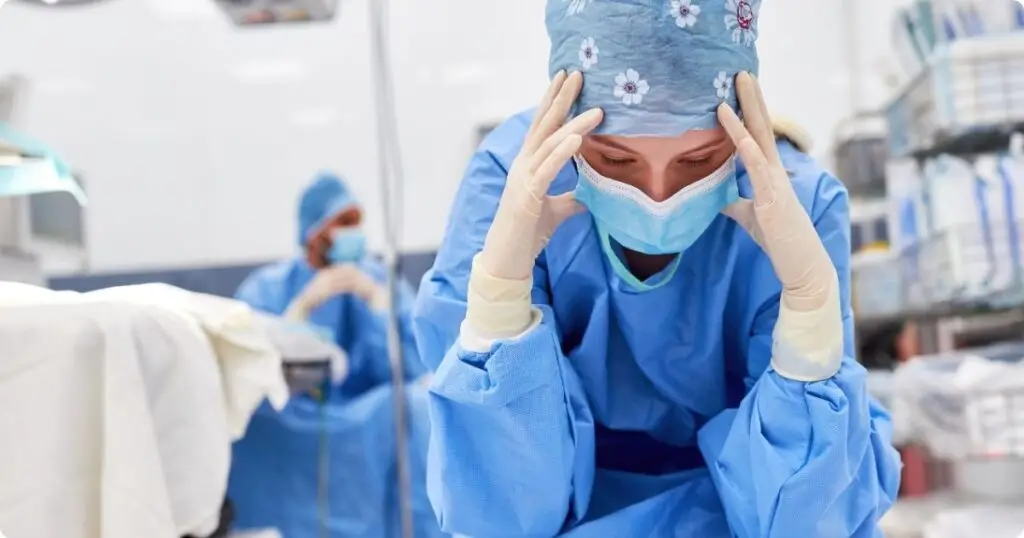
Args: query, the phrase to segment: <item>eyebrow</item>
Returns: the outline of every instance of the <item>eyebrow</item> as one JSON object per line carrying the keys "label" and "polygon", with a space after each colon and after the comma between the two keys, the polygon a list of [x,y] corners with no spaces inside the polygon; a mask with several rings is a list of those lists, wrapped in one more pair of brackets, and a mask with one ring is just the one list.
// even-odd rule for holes
{"label": "eyebrow", "polygon": [[624,152],[631,154],[636,154],[636,152],[630,148],[624,145],[618,143],[612,140],[604,138],[596,135],[593,139],[601,144],[605,145]]}
{"label": "eyebrow", "polygon": [[698,152],[699,151],[719,147],[726,143],[729,137],[724,137],[724,138],[717,140],[710,141],[699,146],[688,149],[686,153]]}
{"label": "eyebrow", "polygon": [[[728,136],[721,139],[709,141],[696,147],[689,148],[679,154],[688,154],[697,152],[708,149],[720,147],[728,141]],[[598,136],[592,138],[599,143],[624,152],[635,155],[636,151],[624,145],[611,140]]]}

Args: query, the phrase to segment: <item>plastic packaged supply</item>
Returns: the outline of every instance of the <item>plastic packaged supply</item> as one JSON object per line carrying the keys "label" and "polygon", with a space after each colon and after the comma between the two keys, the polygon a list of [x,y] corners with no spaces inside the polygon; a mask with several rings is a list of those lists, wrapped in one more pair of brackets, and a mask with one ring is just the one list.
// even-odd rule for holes
{"label": "plastic packaged supply", "polygon": [[991,155],[979,156],[975,162],[975,168],[979,177],[983,178],[988,189],[992,195],[989,201],[989,206],[995,245],[995,255],[997,262],[991,285],[996,290],[1005,290],[1021,283],[1021,272],[1024,267],[1024,190],[1024,159],[1007,155]]}
{"label": "plastic packaged supply", "polygon": [[853,308],[857,316],[879,316],[896,314],[904,309],[904,294],[902,289],[900,268],[895,254],[887,251],[866,251],[854,255],[852,262],[852,280]]}
{"label": "plastic packaged supply", "polygon": [[930,227],[927,221],[927,214],[924,203],[923,178],[917,162],[912,159],[898,159],[890,161],[886,164],[886,187],[888,206],[888,225],[891,248],[897,252],[903,252],[911,248],[916,248],[923,240],[927,239]]}
{"label": "plastic packaged supply", "polygon": [[909,308],[924,308],[930,302],[924,277],[930,273],[922,258],[922,250],[930,237],[931,227],[925,202],[924,180],[920,168],[914,159],[900,159],[890,161],[886,165],[887,219],[891,251],[898,255],[898,270],[905,287],[902,295],[905,299],[904,305]]}
{"label": "plastic packaged supply", "polygon": [[924,526],[923,538],[1020,538],[1024,533],[1024,504],[1016,505],[980,504],[975,506],[947,509],[941,512]]}
{"label": "plastic packaged supply", "polygon": [[960,504],[961,500],[954,492],[946,491],[941,491],[921,496],[900,498],[886,514],[881,518],[879,525],[884,534],[885,538],[921,538],[928,523],[941,513]]}
{"label": "plastic packaged supply", "polygon": [[894,373],[892,407],[894,436],[903,442],[914,441],[924,443],[935,457],[953,460],[990,460],[1024,458],[1024,343],[1011,343],[942,355],[919,357],[902,364]]}
{"label": "plastic packaged supply", "polygon": [[987,35],[995,35],[1010,32],[1017,28],[1016,19],[1017,11],[1021,4],[1015,0],[976,0],[976,5]]}
{"label": "plastic packaged supply", "polygon": [[921,261],[930,297],[936,301],[975,299],[991,294],[998,273],[1007,278],[1012,272],[1005,224],[1001,225],[1005,209],[1004,191],[997,178],[980,176],[969,162],[960,158],[943,155],[925,164],[925,204],[932,230],[932,239],[922,250]]}

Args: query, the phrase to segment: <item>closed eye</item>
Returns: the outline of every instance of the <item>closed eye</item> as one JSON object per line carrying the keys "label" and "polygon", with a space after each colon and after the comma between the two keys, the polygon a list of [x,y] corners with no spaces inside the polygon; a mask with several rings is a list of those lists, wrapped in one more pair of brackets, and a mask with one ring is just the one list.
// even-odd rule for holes
{"label": "closed eye", "polygon": [[709,156],[697,159],[679,159],[677,162],[689,168],[698,168],[708,164],[711,160],[712,157],[709,154]]}
{"label": "closed eye", "polygon": [[608,156],[604,154],[600,154],[601,160],[604,164],[611,166],[625,166],[634,163],[636,159],[628,158],[616,158]]}

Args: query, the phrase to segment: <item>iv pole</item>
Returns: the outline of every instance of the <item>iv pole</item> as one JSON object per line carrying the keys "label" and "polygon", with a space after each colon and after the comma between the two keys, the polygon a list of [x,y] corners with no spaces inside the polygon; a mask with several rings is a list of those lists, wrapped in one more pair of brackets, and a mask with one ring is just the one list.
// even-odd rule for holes
{"label": "iv pole", "polygon": [[402,192],[403,177],[395,111],[387,33],[388,0],[369,0],[370,6],[372,73],[378,90],[375,105],[377,121],[378,155],[386,238],[385,260],[388,270],[389,303],[388,346],[392,380],[395,422],[396,456],[401,532],[402,538],[414,538],[411,500],[411,480],[409,466],[407,415],[402,340],[400,336],[397,303],[399,299],[398,251],[401,226],[401,213],[404,207]]}

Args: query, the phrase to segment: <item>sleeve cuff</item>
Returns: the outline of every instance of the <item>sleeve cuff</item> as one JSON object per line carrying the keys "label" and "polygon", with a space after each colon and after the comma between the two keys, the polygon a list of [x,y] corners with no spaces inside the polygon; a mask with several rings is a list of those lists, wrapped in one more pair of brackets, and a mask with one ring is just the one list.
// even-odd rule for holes
{"label": "sleeve cuff", "polygon": [[511,335],[521,334],[527,326],[531,325],[532,291],[533,283],[532,278],[513,280],[496,277],[490,274],[479,262],[479,254],[474,258],[467,291],[467,306],[465,319],[471,320],[477,331],[485,335],[505,338]]}
{"label": "sleeve cuff", "polygon": [[778,318],[773,333],[772,356],[772,366],[778,374],[786,378],[797,381],[812,382],[828,379],[836,374],[841,366],[844,354],[844,336],[841,306],[838,290],[838,282],[834,282],[829,288],[827,299],[821,307],[812,311],[794,311],[788,307],[783,296],[781,300]]}
{"label": "sleeve cuff", "polygon": [[497,337],[486,335],[476,329],[467,321],[463,321],[460,328],[459,341],[460,347],[466,351],[473,353],[489,353],[496,342],[501,341],[518,341],[525,337],[539,326],[544,318],[540,308],[532,307],[531,312],[531,320],[528,326],[518,334],[510,337]]}

